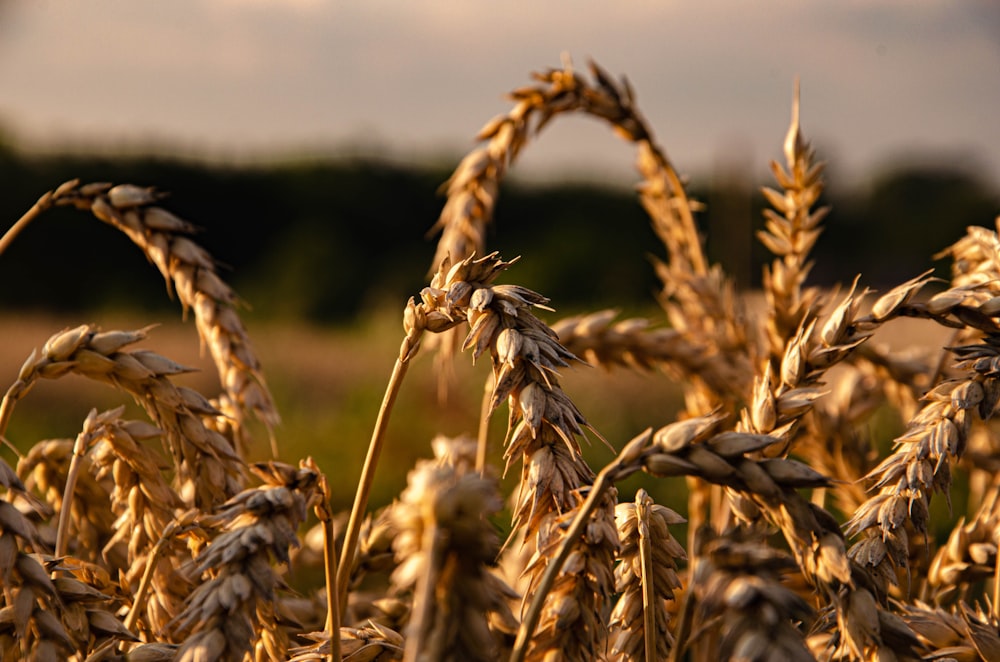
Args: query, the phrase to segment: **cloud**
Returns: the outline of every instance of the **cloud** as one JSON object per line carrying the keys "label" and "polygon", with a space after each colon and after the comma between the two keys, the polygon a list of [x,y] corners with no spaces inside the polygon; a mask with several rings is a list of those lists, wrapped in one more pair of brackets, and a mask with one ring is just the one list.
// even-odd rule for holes
{"label": "cloud", "polygon": [[[1000,129],[988,115],[1000,102],[994,73],[1000,69],[1000,52],[995,38],[999,12],[984,0],[956,9],[946,3],[804,3],[780,0],[739,12],[722,0],[698,3],[554,1],[497,3],[381,0],[358,3],[311,0],[175,0],[169,3],[74,2],[29,4],[26,0],[7,7],[0,37],[0,111],[39,141],[58,134],[93,136],[108,134],[176,136],[193,143],[248,152],[281,144],[309,145],[376,142],[409,152],[467,149],[480,124],[508,107],[503,92],[528,82],[528,71],[559,65],[560,52],[569,51],[581,68],[591,55],[614,74],[626,73],[635,84],[643,110],[681,167],[699,169],[724,155],[730,144],[743,142],[758,160],[777,155],[787,122],[792,79],[802,76],[804,127],[823,143],[834,143],[853,167],[886,151],[914,145],[1000,145]],[[557,126],[526,157],[528,167],[587,162],[607,164],[628,176],[631,153],[593,123],[568,121]],[[989,157],[1000,173],[1000,152]]]}

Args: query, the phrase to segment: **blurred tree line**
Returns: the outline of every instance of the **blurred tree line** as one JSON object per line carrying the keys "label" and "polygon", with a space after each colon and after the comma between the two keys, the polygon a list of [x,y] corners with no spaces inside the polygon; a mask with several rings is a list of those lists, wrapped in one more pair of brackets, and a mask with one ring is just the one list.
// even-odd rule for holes
{"label": "blurred tree line", "polygon": [[[428,235],[444,201],[439,190],[455,163],[417,168],[361,159],[304,160],[238,166],[137,156],[31,155],[0,145],[0,227],[7,228],[44,192],[69,179],[152,185],[171,194],[163,205],[204,229],[198,239],[224,266],[224,274],[258,315],[330,322],[348,321],[364,309],[384,304],[398,306],[424,286],[436,239]],[[633,192],[591,182],[535,185],[514,180],[503,187],[488,245],[506,257],[523,256],[509,280],[543,292],[563,312],[609,305],[630,310],[650,305],[658,285],[648,257],[664,254]],[[823,202],[833,208],[814,254],[813,283],[848,283],[859,272],[865,285],[884,288],[921,273],[930,264],[932,255],[957,240],[971,224],[992,226],[1000,208],[998,191],[971,172],[953,167],[912,166],[881,173],[863,190],[832,191]],[[0,259],[0,306],[6,311],[37,309],[81,312],[125,306],[151,311],[170,307],[161,279],[124,235],[75,210],[54,209],[33,223]],[[691,192],[708,206],[700,219],[711,259],[723,263],[742,288],[759,286],[761,265],[770,258],[753,234],[762,226],[760,185],[775,185],[770,181],[749,181],[749,173],[732,172],[710,181],[692,180]]]}

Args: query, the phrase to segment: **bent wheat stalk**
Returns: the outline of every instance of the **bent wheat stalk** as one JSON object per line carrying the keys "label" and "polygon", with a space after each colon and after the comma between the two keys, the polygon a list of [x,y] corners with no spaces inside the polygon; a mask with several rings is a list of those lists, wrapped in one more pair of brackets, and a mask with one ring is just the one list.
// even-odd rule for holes
{"label": "bent wheat stalk", "polygon": [[131,395],[163,431],[177,469],[175,477],[179,493],[188,505],[210,507],[227,499],[241,489],[245,466],[227,438],[205,426],[202,416],[219,414],[217,410],[201,395],[190,388],[174,386],[169,377],[191,370],[156,353],[142,350],[130,351],[125,347],[145,338],[145,330],[127,331],[103,331],[90,325],[82,325],[56,334],[47,341],[40,352],[34,351],[21,368],[18,378],[8,389],[0,405],[0,435],[5,432],[16,402],[27,394],[40,379],[57,379],[71,372],[108,385]]}
{"label": "bent wheat stalk", "polygon": [[[55,206],[72,206],[88,212],[126,234],[146,255],[166,280],[170,291],[176,293],[185,312],[192,309],[201,340],[212,356],[228,403],[227,412],[236,417],[235,437],[241,452],[248,441],[248,434],[242,424],[242,412],[252,412],[272,430],[280,419],[262,374],[259,361],[236,309],[240,299],[218,275],[214,259],[189,237],[197,231],[197,227],[156,204],[165,196],[153,189],[127,184],[115,186],[105,183],[80,184],[79,180],[71,180],[43,196],[0,240],[0,255],[26,225],[44,211]],[[277,455],[276,441],[271,433],[272,452]]]}
{"label": "bent wheat stalk", "polygon": [[[626,78],[617,82],[594,62],[589,66],[593,82],[574,70],[568,59],[562,68],[534,74],[537,84],[516,89],[508,95],[516,103],[512,110],[487,122],[477,137],[487,143],[467,154],[445,185],[448,198],[433,229],[441,232],[434,259],[434,266],[449,258],[453,263],[472,255],[485,253],[485,229],[491,220],[501,180],[522,148],[557,116],[579,112],[607,122],[621,138],[637,146],[637,167],[643,178],[639,197],[668,253],[669,261],[657,263],[657,272],[663,282],[661,300],[673,326],[698,345],[708,344],[713,351],[704,353],[704,360],[727,365],[740,376],[736,380],[714,380],[715,395],[727,401],[739,401],[752,378],[750,340],[743,326],[742,307],[725,275],[717,266],[709,268],[693,216],[697,204],[689,198],[681,177],[654,138],[653,132],[637,108],[633,89]],[[458,343],[454,337],[440,345],[445,357]]]}

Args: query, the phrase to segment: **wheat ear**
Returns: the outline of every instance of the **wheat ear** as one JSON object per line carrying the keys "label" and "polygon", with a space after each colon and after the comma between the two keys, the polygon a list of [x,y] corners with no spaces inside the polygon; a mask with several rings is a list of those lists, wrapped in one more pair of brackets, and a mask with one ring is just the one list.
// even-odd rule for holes
{"label": "wheat ear", "polygon": [[828,206],[812,211],[823,190],[822,163],[814,164],[812,148],[804,141],[800,128],[799,89],[796,81],[791,123],[784,143],[786,168],[772,161],[771,168],[778,183],[782,188],[781,192],[766,187],[761,190],[773,208],[765,210],[766,228],[758,232],[758,239],[777,257],[764,269],[763,286],[768,305],[768,316],[766,328],[772,367],[778,369],[786,346],[800,328],[808,325],[818,312],[819,296],[817,289],[802,287],[812,267],[807,258],[822,230],[820,224],[829,211]]}
{"label": "wheat ear", "polygon": [[620,561],[615,571],[616,589],[621,594],[612,613],[609,625],[613,642],[612,653],[622,662],[650,662],[667,659],[675,643],[669,627],[669,615],[665,604],[676,597],[674,591],[681,587],[677,563],[688,558],[685,550],[670,533],[668,526],[683,523],[685,519],[670,509],[655,503],[643,489],[638,489],[634,503],[620,503],[616,509],[616,522],[621,540]]}
{"label": "wheat ear", "polygon": [[297,544],[296,531],[317,497],[318,474],[308,467],[297,469],[288,465],[272,462],[253,465],[253,470],[264,482],[263,486],[245,490],[223,504],[215,514],[203,518],[203,525],[218,528],[221,532],[195,559],[194,570],[207,577],[190,596],[186,608],[177,618],[175,626],[178,635],[189,633],[177,654],[177,662],[192,662],[211,659],[237,662],[258,646],[257,658],[283,659],[288,645],[284,634],[274,621],[275,589],[282,583],[271,565],[272,558],[279,562],[288,562],[288,547]]}
{"label": "wheat ear", "polygon": [[[524,527],[528,536],[535,538],[535,553],[528,566],[532,591],[549,564],[548,550],[562,544],[563,528],[588,491],[594,474],[581,456],[578,439],[588,423],[559,385],[558,370],[576,358],[558,343],[554,332],[532,313],[532,307],[545,305],[547,298],[520,286],[491,284],[495,276],[511,265],[493,254],[477,259],[468,258],[453,264],[446,261],[420,297],[428,318],[468,321],[470,329],[463,346],[471,350],[474,359],[488,352],[492,362],[494,386],[490,406],[491,411],[508,401],[509,416],[505,455],[508,467],[522,459],[521,485],[514,515],[516,528]],[[535,660],[560,650],[567,660],[589,659],[604,647],[605,623],[613,586],[613,561],[618,542],[613,518],[614,498],[608,496],[593,513],[592,527],[577,549],[579,562],[566,568],[553,592],[540,591],[551,602],[543,615],[545,637],[534,638],[527,658]]]}
{"label": "wheat ear", "polygon": [[393,544],[400,564],[391,577],[397,591],[413,590],[414,599],[410,623],[405,633],[407,638],[405,660],[480,660],[484,662],[498,658],[498,643],[490,631],[488,613],[508,610],[506,600],[509,589],[498,589],[496,584],[499,580],[487,571],[499,552],[499,540],[488,518],[498,512],[502,505],[495,481],[475,472],[432,461],[421,461],[410,475],[407,487],[392,513],[400,533]]}
{"label": "wheat ear", "polygon": [[151,351],[129,351],[124,348],[144,338],[145,330],[103,332],[89,324],[55,334],[47,341],[40,352],[33,352],[21,368],[18,378],[8,389],[0,405],[0,435],[6,430],[16,402],[27,394],[41,378],[55,379],[73,373],[110,385],[131,395],[163,431],[177,470],[175,478],[179,493],[186,503],[209,508],[236,493],[243,484],[244,465],[229,441],[220,434],[206,427],[201,417],[218,415],[218,411],[201,395],[192,389],[175,386],[170,380],[171,376],[191,370]]}
{"label": "wheat ear", "polygon": [[[185,310],[193,311],[201,340],[213,357],[224,391],[225,399],[233,405],[231,411],[236,417],[236,441],[242,446],[248,438],[242,424],[242,411],[253,411],[270,429],[279,422],[279,417],[245,328],[236,310],[239,299],[232,290],[218,275],[214,258],[189,238],[197,231],[197,227],[156,204],[165,196],[153,189],[129,184],[114,186],[104,183],[81,185],[78,180],[72,180],[45,194],[0,241],[0,254],[25,225],[45,210],[55,206],[72,206],[88,212],[126,234],[159,270]],[[272,451],[277,453],[272,433]]]}
{"label": "wheat ear", "polygon": [[[639,189],[640,199],[667,250],[670,261],[656,264],[663,284],[662,300],[674,326],[697,344],[710,343],[712,351],[703,353],[704,360],[727,364],[740,375],[740,380],[718,380],[712,385],[723,390],[720,396],[732,402],[739,399],[752,377],[748,339],[743,325],[741,307],[720,269],[708,266],[694,219],[697,204],[689,199],[682,179],[659,145],[636,105],[634,91],[626,79],[617,82],[594,62],[589,66],[593,82],[574,70],[568,58],[563,67],[534,74],[537,84],[516,89],[508,95],[515,102],[514,109],[487,122],[477,137],[486,144],[468,153],[446,184],[448,197],[434,230],[441,230],[433,265],[448,259],[455,263],[473,254],[485,254],[485,229],[491,221],[501,179],[523,147],[555,117],[570,113],[582,113],[608,123],[620,137],[637,146],[637,166],[644,180]],[[443,349],[457,346],[455,340],[442,344]]]}
{"label": "wheat ear", "polygon": [[[134,635],[113,615],[110,596],[83,580],[88,573],[81,569],[86,565],[83,561],[57,560],[44,553],[45,547],[34,525],[20,510],[7,500],[0,500],[0,551],[4,618],[0,619],[0,654],[3,658],[47,661],[65,659],[78,654],[83,656],[121,641],[135,641]],[[31,510],[41,504],[27,492],[26,486],[4,462],[0,461],[0,483],[12,494],[22,499],[26,508]]]}
{"label": "wheat ear", "polygon": [[[69,552],[80,559],[95,562],[101,557],[103,547],[112,536],[114,519],[108,507],[108,487],[94,480],[89,472],[80,470],[90,466],[90,458],[73,453],[75,442],[70,439],[53,439],[37,442],[18,463],[18,472],[28,488],[38,492],[46,502],[56,506],[59,515],[55,530],[54,541],[62,556]],[[77,532],[72,550],[68,547],[70,527]],[[62,526],[62,539],[58,536]]]}
{"label": "wheat ear", "polygon": [[[362,627],[342,627],[340,632],[343,661],[347,662],[368,660],[378,662],[402,659],[404,639],[398,632],[374,622],[370,622]],[[294,648],[289,651],[289,662],[313,662],[328,661],[331,653],[330,642],[324,637],[319,637],[319,641],[312,644]]]}
{"label": "wheat ear", "polygon": [[177,529],[175,517],[183,508],[183,501],[165,479],[162,471],[163,459],[141,442],[160,437],[163,432],[147,422],[122,420],[120,408],[100,415],[92,428],[93,446],[90,456],[98,480],[109,476],[115,483],[110,497],[112,510],[117,517],[114,537],[106,544],[106,551],[117,546],[124,546],[127,571],[122,573],[122,581],[135,588],[135,595],[142,593],[139,589],[143,581],[150,582],[154,589],[148,601],[144,602],[137,597],[126,623],[130,629],[136,629],[152,640],[180,611],[188,592],[188,583],[180,571],[180,565],[191,556],[181,541],[166,532]]}
{"label": "wheat ear", "polygon": [[813,612],[804,599],[783,583],[784,576],[796,570],[795,561],[786,554],[755,542],[744,542],[723,536],[707,542],[691,587],[700,594],[698,602],[698,621],[707,633],[709,627],[719,634],[709,644],[710,654],[724,660],[786,660],[790,662],[807,662],[815,659],[806,644],[803,631],[813,619]]}

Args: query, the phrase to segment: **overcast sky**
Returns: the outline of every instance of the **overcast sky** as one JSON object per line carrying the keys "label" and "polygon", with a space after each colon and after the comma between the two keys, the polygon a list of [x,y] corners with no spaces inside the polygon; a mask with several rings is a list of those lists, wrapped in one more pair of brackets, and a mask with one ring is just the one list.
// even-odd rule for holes
{"label": "overcast sky", "polygon": [[[621,1],[269,0],[0,0],[0,126],[30,145],[142,144],[218,158],[258,156],[269,151],[350,147],[355,151],[378,150],[411,160],[439,154],[454,159],[473,145],[473,136],[484,122],[510,107],[502,93],[527,82],[530,71],[558,65],[565,51],[581,66],[591,56],[614,74],[627,74],[637,90],[639,105],[680,170],[700,174],[732,158],[762,165],[780,155],[795,75],[801,76],[804,131],[843,177],[863,177],[879,164],[932,150],[983,168],[990,183],[1000,187],[1000,6],[995,0],[770,1],[670,0]],[[631,151],[601,125],[575,118],[558,122],[525,155],[518,174],[586,174],[624,181],[632,179]]]}

